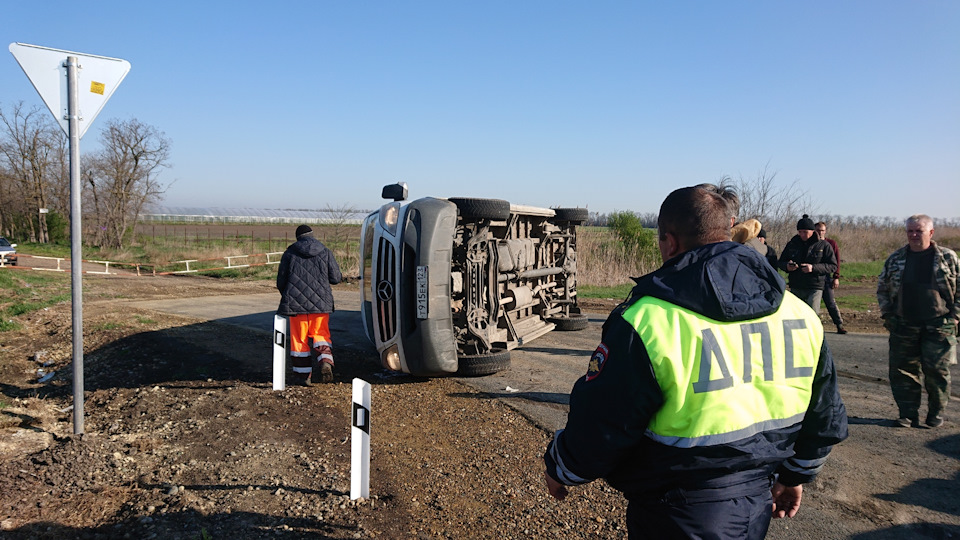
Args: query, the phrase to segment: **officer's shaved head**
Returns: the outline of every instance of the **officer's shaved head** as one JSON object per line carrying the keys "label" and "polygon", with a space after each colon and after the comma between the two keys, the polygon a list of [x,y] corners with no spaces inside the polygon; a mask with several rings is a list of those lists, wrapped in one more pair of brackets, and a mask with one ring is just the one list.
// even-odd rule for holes
{"label": "officer's shaved head", "polygon": [[701,184],[696,186],[681,188],[670,193],[661,205],[658,220],[659,235],[661,240],[665,239],[667,233],[673,234],[685,251],[709,243],[730,240],[731,217],[739,205],[739,199],[731,187],[708,184]]}

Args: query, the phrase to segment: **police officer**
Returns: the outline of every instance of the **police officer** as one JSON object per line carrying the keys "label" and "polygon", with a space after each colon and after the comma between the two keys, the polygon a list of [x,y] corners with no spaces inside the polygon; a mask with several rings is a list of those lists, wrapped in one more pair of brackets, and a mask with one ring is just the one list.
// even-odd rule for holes
{"label": "police officer", "polygon": [[659,247],[665,262],[661,268],[639,279],[629,298],[612,312],[604,326],[602,341],[589,361],[588,372],[573,385],[566,428],[557,432],[545,454],[545,480],[550,494],[561,500],[568,494],[567,487],[602,478],[628,498],[627,525],[630,537],[671,538],[701,537],[708,532],[711,538],[764,538],[772,517],[794,516],[799,508],[803,483],[811,481],[823,466],[832,446],[847,437],[847,416],[837,389],[836,373],[819,318],[810,307],[786,290],[783,280],[756,250],[730,241],[728,202],[715,190],[702,185],[674,190],[662,204],[659,216]]}

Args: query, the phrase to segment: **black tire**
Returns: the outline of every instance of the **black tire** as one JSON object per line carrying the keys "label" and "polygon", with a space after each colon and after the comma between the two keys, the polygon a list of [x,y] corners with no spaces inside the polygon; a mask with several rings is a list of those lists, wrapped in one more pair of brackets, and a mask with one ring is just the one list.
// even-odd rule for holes
{"label": "black tire", "polygon": [[556,208],[555,211],[554,221],[567,221],[579,224],[586,222],[589,217],[589,212],[587,208]]}
{"label": "black tire", "polygon": [[504,200],[496,199],[464,198],[450,198],[449,201],[454,203],[458,207],[461,217],[465,219],[477,219],[506,220],[510,215],[510,203]]}
{"label": "black tire", "polygon": [[488,353],[476,355],[464,355],[458,356],[459,367],[456,375],[466,377],[490,375],[506,369],[510,366],[510,351],[499,349]]}
{"label": "black tire", "polygon": [[550,318],[546,321],[556,325],[556,330],[561,331],[579,331],[587,328],[589,321],[586,315],[579,314],[571,314],[569,317]]}

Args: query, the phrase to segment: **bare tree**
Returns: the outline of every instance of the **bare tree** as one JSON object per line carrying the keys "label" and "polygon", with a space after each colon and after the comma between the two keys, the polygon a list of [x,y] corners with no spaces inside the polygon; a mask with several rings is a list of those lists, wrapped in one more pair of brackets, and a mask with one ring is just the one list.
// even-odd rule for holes
{"label": "bare tree", "polygon": [[65,216],[69,216],[71,191],[69,144],[68,136],[60,129],[51,149],[52,153],[52,160],[49,175],[51,188],[48,194],[48,203],[50,207]]}
{"label": "bare tree", "polygon": [[167,189],[159,180],[159,173],[168,165],[170,142],[159,129],[134,119],[125,121],[111,120],[101,133],[101,150],[97,152],[82,172],[83,181],[89,190],[88,196],[93,202],[96,225],[93,241],[97,246],[119,248],[123,247],[124,236],[129,227],[135,224],[145,205],[156,202]]}
{"label": "bare tree", "polygon": [[359,275],[359,268],[358,251],[355,244],[350,241],[356,239],[358,230],[356,223],[358,219],[363,217],[363,212],[348,203],[335,206],[328,203],[325,208],[325,212],[330,217],[323,220],[332,227],[333,233],[332,238],[328,238],[331,242],[330,246],[342,269],[348,275]]}
{"label": "bare tree", "polygon": [[14,229],[14,221],[13,217],[18,211],[14,206],[19,197],[15,196],[15,182],[12,175],[7,170],[5,165],[0,161],[0,235],[5,236],[12,236]]}
{"label": "bare tree", "polygon": [[45,214],[40,214],[40,209],[48,207],[48,194],[52,189],[53,182],[62,180],[59,170],[64,166],[57,161],[62,157],[61,151],[66,139],[63,132],[51,122],[45,112],[36,107],[27,111],[21,102],[14,105],[9,113],[0,109],[0,121],[3,131],[0,141],[0,154],[6,170],[6,176],[19,186],[19,192],[24,199],[29,202],[30,210],[37,216],[36,225],[31,216],[25,220],[29,225],[29,233],[31,240],[44,243],[49,241]]}
{"label": "bare tree", "polygon": [[807,190],[801,187],[797,179],[783,186],[776,182],[777,171],[772,171],[768,162],[757,174],[756,178],[746,178],[742,176],[734,184],[740,200],[740,210],[738,216],[738,221],[755,218],[761,222],[768,235],[768,240],[775,238],[774,243],[785,244],[794,231],[793,226],[803,213],[814,215],[817,209]]}

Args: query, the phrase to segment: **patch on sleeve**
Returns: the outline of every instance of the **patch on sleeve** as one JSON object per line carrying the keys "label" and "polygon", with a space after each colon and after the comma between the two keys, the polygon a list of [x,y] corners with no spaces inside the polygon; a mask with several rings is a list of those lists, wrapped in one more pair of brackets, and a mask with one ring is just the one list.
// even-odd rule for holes
{"label": "patch on sleeve", "polygon": [[590,381],[598,377],[602,370],[606,360],[609,354],[609,350],[605,344],[601,343],[597,348],[589,360],[588,370],[584,380]]}

